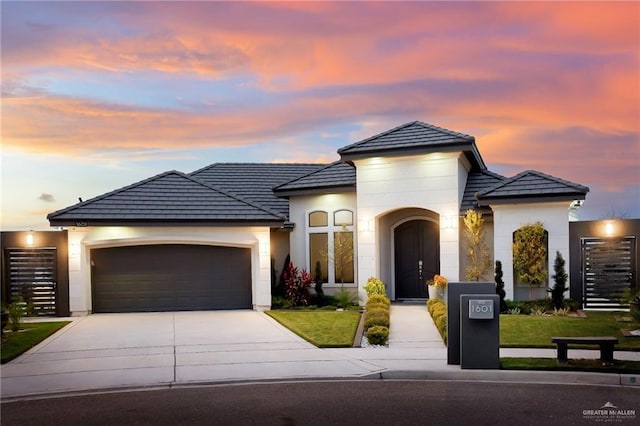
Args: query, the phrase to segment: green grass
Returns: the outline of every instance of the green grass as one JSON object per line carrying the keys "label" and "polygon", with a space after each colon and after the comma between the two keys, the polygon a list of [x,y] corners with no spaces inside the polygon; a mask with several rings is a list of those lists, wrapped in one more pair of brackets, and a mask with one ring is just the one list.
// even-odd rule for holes
{"label": "green grass", "polygon": [[69,321],[60,321],[58,322],[24,323],[22,326],[23,331],[15,332],[5,332],[0,345],[1,359],[2,364],[6,363],[17,357],[42,341],[66,325],[70,323]]}
{"label": "green grass", "polygon": [[[596,312],[588,311],[587,318],[565,317],[559,316],[555,317],[523,315],[500,315],[500,339],[501,347],[522,347],[553,348],[557,346],[551,343],[552,336],[571,337],[598,336],[612,336],[617,337],[620,343],[616,345],[616,350],[640,350],[640,337],[626,337],[621,334],[620,328],[631,328],[631,323],[617,322],[614,316],[620,316],[621,312]],[[593,348],[598,346],[587,346],[575,345],[571,347]]]}
{"label": "green grass", "polygon": [[532,370],[555,371],[581,371],[611,373],[632,374],[636,374],[640,373],[640,361],[634,361],[616,360],[610,365],[603,365],[598,359],[569,359],[567,364],[559,364],[555,358],[514,358],[506,357],[500,359],[501,368],[505,370]]}
{"label": "green grass", "polygon": [[304,339],[316,346],[321,347],[351,347],[353,342],[360,319],[360,313],[353,311],[304,311],[282,310],[265,311],[265,313]]}

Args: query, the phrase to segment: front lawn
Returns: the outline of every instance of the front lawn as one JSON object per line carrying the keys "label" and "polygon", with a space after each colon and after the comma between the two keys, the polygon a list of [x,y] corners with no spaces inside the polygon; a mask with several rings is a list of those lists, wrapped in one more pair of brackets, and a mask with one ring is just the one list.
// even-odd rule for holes
{"label": "front lawn", "polygon": [[1,358],[1,364],[7,363],[36,345],[66,325],[71,321],[59,321],[56,322],[26,323],[22,324],[22,330],[17,332],[4,332],[0,346]]}
{"label": "front lawn", "polygon": [[532,370],[555,371],[580,371],[627,374],[637,374],[640,370],[640,361],[614,360],[612,365],[603,365],[601,361],[597,359],[569,359],[566,364],[561,364],[554,358],[519,358],[505,357],[500,359],[501,368],[505,370]]}
{"label": "front lawn", "polygon": [[[640,337],[625,337],[620,333],[620,328],[629,328],[631,324],[616,321],[615,316],[621,316],[621,312],[597,312],[589,311],[586,318],[554,316],[512,315],[500,315],[500,347],[522,347],[553,348],[557,346],[551,343],[551,338],[555,336],[564,337],[611,336],[617,337],[620,343],[615,346],[616,350],[640,350]],[[573,347],[581,347],[579,344]]]}
{"label": "front lawn", "polygon": [[321,347],[351,347],[353,342],[360,319],[361,313],[353,311],[315,311],[274,310],[264,312],[304,339],[316,346]]}

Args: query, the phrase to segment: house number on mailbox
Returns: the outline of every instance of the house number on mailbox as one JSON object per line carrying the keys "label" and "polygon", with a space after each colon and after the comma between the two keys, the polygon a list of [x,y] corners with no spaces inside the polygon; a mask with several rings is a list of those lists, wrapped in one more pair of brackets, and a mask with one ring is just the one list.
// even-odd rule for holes
{"label": "house number on mailbox", "polygon": [[493,304],[493,300],[477,300],[469,299],[469,319],[494,319]]}

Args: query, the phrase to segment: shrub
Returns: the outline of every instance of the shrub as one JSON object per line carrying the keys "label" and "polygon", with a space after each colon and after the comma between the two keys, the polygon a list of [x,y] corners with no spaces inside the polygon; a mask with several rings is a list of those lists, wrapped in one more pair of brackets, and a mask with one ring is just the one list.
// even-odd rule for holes
{"label": "shrub", "polygon": [[381,326],[390,327],[390,319],[389,315],[386,315],[382,313],[378,314],[366,314],[365,322],[364,325],[364,329],[368,330],[370,328],[374,326]]}
{"label": "shrub", "polygon": [[366,308],[366,313],[372,315],[376,315],[380,313],[385,313],[383,314],[389,315],[390,311],[391,310],[387,307],[381,304],[376,304],[372,305],[367,305]]}
{"label": "shrub", "polygon": [[367,284],[363,287],[366,292],[368,296],[377,295],[386,295],[385,285],[384,282],[379,279],[374,277],[370,277],[367,282]]}
{"label": "shrub", "polygon": [[387,307],[391,306],[390,305],[390,300],[385,295],[377,294],[373,294],[368,297],[366,305],[369,306],[372,304],[383,304]]}
{"label": "shrub", "polygon": [[447,319],[446,315],[442,315],[444,316],[439,316],[435,322],[436,326],[439,330],[446,329],[446,325]]}
{"label": "shrub", "polygon": [[538,306],[535,306],[531,308],[531,315],[537,316],[541,316],[544,315],[545,311],[544,309]]}
{"label": "shrub", "polygon": [[446,345],[447,339],[447,332],[446,328],[447,318],[447,311],[446,304],[442,300],[436,299],[429,299],[427,303],[427,308],[443,340]]}
{"label": "shrub", "polygon": [[337,293],[334,297],[335,297],[336,303],[339,307],[343,308],[347,308],[349,306],[355,304],[353,303],[355,299],[355,298],[353,293],[348,290],[341,290],[341,291]]}
{"label": "shrub", "polygon": [[272,299],[271,309],[288,309],[292,307],[291,303],[284,297],[280,296],[273,296]]}
{"label": "shrub", "polygon": [[309,293],[310,286],[313,281],[313,277],[304,269],[300,271],[291,263],[289,263],[288,270],[284,276],[285,280],[285,296],[290,303],[294,306],[307,305],[310,299],[310,291]]}
{"label": "shrub", "polygon": [[389,303],[389,299],[383,296],[384,300],[379,300],[379,297],[374,299],[373,295],[367,302],[366,306],[364,330],[377,325],[389,327],[390,323],[390,308]]}
{"label": "shrub", "polygon": [[554,275],[551,276],[554,280],[554,284],[553,288],[549,289],[553,303],[554,309],[558,309],[563,308],[564,294],[569,288],[566,285],[568,278],[568,276],[565,270],[565,261],[559,251],[557,251],[554,263]]}
{"label": "shrub", "polygon": [[[390,322],[390,301],[385,295],[377,294],[371,294],[368,299],[366,305],[364,328],[366,330],[365,335],[370,344],[386,344],[388,338]],[[373,336],[373,342],[369,337],[369,330],[378,330],[371,332]],[[383,329],[387,331],[379,331]]]}
{"label": "shrub", "polygon": [[323,282],[323,277],[321,265],[320,261],[316,261],[314,277],[315,287],[315,292],[319,299],[322,299],[324,295],[324,292],[322,288]]}
{"label": "shrub", "polygon": [[435,304],[437,304],[442,301],[441,300],[434,298],[432,299],[428,299],[427,303],[427,307],[430,313],[431,307]]}
{"label": "shrub", "polygon": [[579,301],[572,299],[565,299],[564,301],[564,305],[569,308],[569,310],[573,312],[577,311],[581,308],[581,304]]}
{"label": "shrub", "polygon": [[528,301],[506,301],[507,307],[507,312],[512,313],[516,308],[519,309],[521,314],[526,315],[535,314],[541,311],[542,313],[550,311],[553,311],[553,303],[551,298],[546,298],[544,299]]}
{"label": "shrub", "polygon": [[369,344],[376,345],[383,345],[387,344],[389,336],[389,328],[384,326],[375,326],[368,328],[365,335]]}
{"label": "shrub", "polygon": [[8,305],[7,309],[9,316],[9,322],[10,330],[14,332],[18,331],[20,329],[21,321],[25,313],[25,305],[21,298],[18,298],[17,300]]}
{"label": "shrub", "polygon": [[378,310],[383,310],[388,312],[390,311],[390,307],[389,306],[382,303],[367,303],[365,307],[367,311]]}
{"label": "shrub", "polygon": [[323,310],[330,311],[335,311],[337,308],[337,306],[333,305],[326,305],[321,307],[318,309],[325,311]]}
{"label": "shrub", "polygon": [[500,312],[507,312],[508,308],[505,299],[506,293],[504,289],[503,273],[502,268],[502,263],[498,259],[495,263],[494,278],[496,285],[496,294],[498,294],[500,298]]}
{"label": "shrub", "polygon": [[569,312],[569,308],[559,308],[561,309],[554,308],[553,315],[556,316],[567,316],[567,315]]}

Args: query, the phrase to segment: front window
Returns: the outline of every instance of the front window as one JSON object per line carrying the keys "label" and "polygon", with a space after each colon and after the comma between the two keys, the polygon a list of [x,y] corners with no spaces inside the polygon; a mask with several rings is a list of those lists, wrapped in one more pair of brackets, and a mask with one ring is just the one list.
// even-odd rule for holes
{"label": "front window", "polygon": [[[309,270],[315,277],[319,263],[323,282],[332,284],[355,283],[353,217],[352,210],[341,209],[333,212],[315,211],[308,214],[308,248]],[[334,219],[329,224],[329,218]]]}
{"label": "front window", "polygon": [[346,226],[343,226],[342,230],[334,233],[334,245],[333,249],[334,255],[334,267],[335,281],[342,283],[350,283],[354,282],[354,264],[353,260],[354,256],[353,232],[347,230]]}
{"label": "front window", "polygon": [[309,233],[309,246],[310,268],[310,272],[315,278],[318,262],[320,266],[320,272],[323,282],[328,282],[328,258],[325,253],[328,253],[328,233]]}

